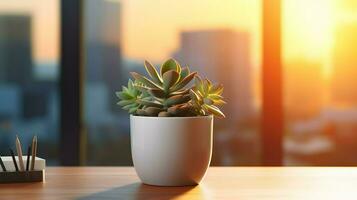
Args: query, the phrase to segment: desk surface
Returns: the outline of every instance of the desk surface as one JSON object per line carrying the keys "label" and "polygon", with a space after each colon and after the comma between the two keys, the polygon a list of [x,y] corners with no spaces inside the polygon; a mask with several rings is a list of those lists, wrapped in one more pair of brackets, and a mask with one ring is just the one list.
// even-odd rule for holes
{"label": "desk surface", "polygon": [[106,199],[221,199],[337,199],[357,199],[357,168],[339,167],[334,168],[322,167],[211,167],[208,172],[204,180],[199,186],[193,187],[158,187],[145,185],[141,184],[132,167],[58,167],[46,169],[46,183],[12,184],[0,184],[0,199]]}

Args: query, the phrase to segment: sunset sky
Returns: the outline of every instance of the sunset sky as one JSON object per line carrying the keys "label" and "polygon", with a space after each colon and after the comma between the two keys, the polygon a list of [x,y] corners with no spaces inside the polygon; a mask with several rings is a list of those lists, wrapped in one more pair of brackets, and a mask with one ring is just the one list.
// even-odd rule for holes
{"label": "sunset sky", "polygon": [[[221,0],[164,0],[121,0],[121,10],[122,44],[124,56],[129,58],[140,59],[148,58],[154,61],[160,61],[171,55],[179,46],[179,32],[184,31],[207,29],[229,28],[239,31],[248,31],[252,37],[252,61],[257,67],[260,63],[261,27],[261,0],[225,0],[223,4]],[[297,57],[318,60],[327,64],[333,43],[333,28],[336,21],[336,0],[284,0],[283,5],[283,54],[285,59]],[[54,0],[2,0],[0,4],[0,10],[1,14],[12,13],[26,13],[33,16],[33,27],[34,57],[39,60],[52,60],[58,58],[59,48],[59,0]]]}

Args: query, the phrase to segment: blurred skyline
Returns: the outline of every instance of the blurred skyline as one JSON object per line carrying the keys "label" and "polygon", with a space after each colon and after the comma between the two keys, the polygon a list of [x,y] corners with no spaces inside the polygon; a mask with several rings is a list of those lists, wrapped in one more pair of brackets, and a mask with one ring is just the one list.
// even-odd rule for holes
{"label": "blurred skyline", "polygon": [[[203,2],[198,0],[165,1],[149,0],[107,0],[115,2],[120,2],[122,9],[121,15],[123,19],[121,26],[121,45],[123,49],[123,56],[128,58],[141,60],[148,59],[154,62],[161,62],[179,48],[179,33],[185,31],[216,29],[229,29],[240,31],[249,32],[252,38],[251,59],[254,68],[260,69],[261,19],[261,0],[226,0],[224,4],[218,0],[208,0]],[[336,25],[342,21],[357,20],[355,15],[338,12],[343,8],[351,7],[352,0],[343,1],[331,0],[283,0],[283,52],[284,60],[288,60],[302,57],[311,60],[319,60],[323,62],[324,74],[331,75],[331,62],[330,57],[334,41],[333,37]],[[29,1],[14,0],[0,2],[0,10],[1,14],[12,13],[20,13],[33,15],[33,52],[35,60],[47,61],[58,59],[59,51],[59,0],[43,0]],[[54,48],[46,48],[46,44],[51,46]],[[154,16],[152,12],[160,14]]]}
{"label": "blurred skyline", "polygon": [[0,1],[0,11],[1,15],[5,15],[9,14],[14,15],[27,15],[31,17],[32,21],[32,28],[31,26],[32,34],[32,54],[36,62],[40,62],[57,61],[59,58],[59,46],[60,42],[59,37],[60,30],[59,29],[59,13],[60,11],[59,0],[38,0],[32,1],[24,0],[12,0],[10,1]]}
{"label": "blurred skyline", "polygon": [[[173,57],[215,82],[223,83],[225,88],[224,95],[228,103],[222,110],[228,115],[225,120],[215,120],[215,125],[213,165],[250,165],[259,163],[261,84],[260,72],[261,54],[261,0],[228,0],[223,3],[217,0],[200,1],[196,0],[166,1],[150,0],[84,0],[83,12],[84,82],[84,131],[88,140],[87,151],[92,157],[86,161],[90,165],[131,165],[128,114],[116,106],[117,98],[114,94],[129,78],[129,71],[145,72],[142,62],[145,58],[157,65],[168,57]],[[284,140],[285,159],[287,164],[346,163],[357,163],[357,158],[353,157],[343,160],[345,154],[351,155],[357,145],[356,139],[357,99],[356,90],[357,58],[356,51],[357,15],[353,13],[357,7],[353,0],[283,0],[282,20],[282,53],[285,125]],[[59,93],[58,88],[60,51],[59,0],[34,0],[30,1],[8,0],[0,2],[0,101],[0,134],[3,149],[15,133],[32,132],[38,133],[53,160],[57,160],[57,147],[59,132]],[[116,154],[107,152],[121,152]]]}

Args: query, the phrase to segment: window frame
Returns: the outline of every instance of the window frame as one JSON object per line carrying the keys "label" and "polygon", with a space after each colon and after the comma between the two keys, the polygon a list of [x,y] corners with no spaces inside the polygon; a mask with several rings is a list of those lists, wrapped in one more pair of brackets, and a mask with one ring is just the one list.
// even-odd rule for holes
{"label": "window frame", "polygon": [[262,104],[261,140],[261,161],[263,166],[281,166],[283,163],[283,148],[282,144],[283,140],[284,123],[283,118],[283,96],[282,92],[283,88],[283,81],[281,54],[281,0],[263,0],[262,23]]}
{"label": "window frame", "polygon": [[82,109],[81,105],[83,89],[82,84],[83,67],[82,66],[82,44],[81,40],[82,30],[82,10],[83,0],[61,0],[60,9],[61,9],[60,16],[61,41],[60,70],[60,164],[64,166],[76,166],[80,165],[81,155],[81,138],[83,125],[81,126],[83,122],[82,115]]}

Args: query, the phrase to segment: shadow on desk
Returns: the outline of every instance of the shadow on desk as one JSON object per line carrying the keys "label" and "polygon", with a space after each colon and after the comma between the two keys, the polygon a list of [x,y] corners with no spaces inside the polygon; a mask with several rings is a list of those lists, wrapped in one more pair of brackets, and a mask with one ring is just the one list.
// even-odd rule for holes
{"label": "shadow on desk", "polygon": [[160,199],[171,199],[181,197],[194,197],[200,199],[204,199],[204,194],[201,186],[196,186],[174,187],[162,187],[146,185],[141,183],[134,183],[132,184],[126,185],[119,187],[114,188],[101,192],[95,193],[91,195],[79,198],[79,200],[115,199],[126,199],[130,200],[131,199],[135,200]]}

